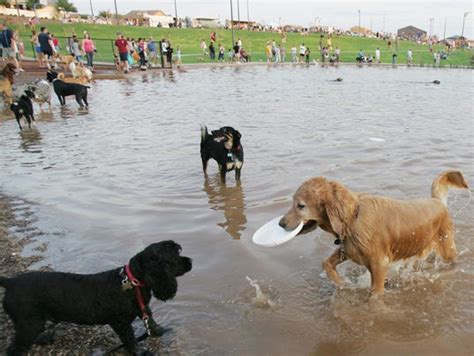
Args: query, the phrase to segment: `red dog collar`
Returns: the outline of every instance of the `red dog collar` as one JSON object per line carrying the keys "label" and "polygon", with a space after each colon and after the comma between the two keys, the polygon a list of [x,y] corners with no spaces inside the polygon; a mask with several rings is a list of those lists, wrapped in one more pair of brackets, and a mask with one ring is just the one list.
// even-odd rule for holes
{"label": "red dog collar", "polygon": [[140,309],[142,313],[142,319],[145,325],[148,334],[151,335],[148,323],[149,316],[146,312],[144,300],[141,292],[140,288],[146,286],[143,282],[138,280],[133,274],[129,265],[128,263],[126,266],[125,264],[125,270],[127,277],[131,283],[134,287],[137,301],[139,305]]}

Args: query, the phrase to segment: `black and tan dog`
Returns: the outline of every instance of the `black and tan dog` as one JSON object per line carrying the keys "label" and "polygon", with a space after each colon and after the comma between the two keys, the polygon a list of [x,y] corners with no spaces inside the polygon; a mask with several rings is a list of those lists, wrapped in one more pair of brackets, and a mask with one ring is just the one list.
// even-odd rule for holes
{"label": "black and tan dog", "polygon": [[5,310],[12,320],[15,328],[15,337],[7,351],[7,355],[25,355],[44,330],[46,321],[58,322],[63,321],[86,325],[107,324],[117,333],[128,352],[136,355],[138,348],[131,322],[138,316],[145,321],[152,335],[160,336],[163,331],[153,319],[149,304],[152,294],[158,299],[164,301],[172,299],[176,294],[178,286],[176,278],[190,271],[192,267],[191,258],[180,256],[181,246],[173,241],[164,241],[151,245],[130,259],[128,265],[101,273],[85,275],[55,272],[30,272],[11,278],[0,277],[0,285],[6,288],[3,304]]}
{"label": "black and tan dog", "polygon": [[244,151],[240,141],[241,137],[240,132],[229,126],[225,126],[213,131],[210,135],[206,126],[201,126],[201,146],[200,151],[204,173],[206,173],[208,161],[212,158],[218,163],[222,183],[225,182],[227,172],[230,171],[235,170],[235,179],[240,181],[241,171],[244,160]]}
{"label": "black and tan dog", "polygon": [[66,97],[74,95],[77,102],[81,108],[84,108],[84,103],[87,108],[88,104],[87,97],[89,86],[84,85],[76,83],[67,83],[59,78],[59,74],[55,71],[49,70],[47,73],[47,79],[53,86],[54,91],[56,94],[62,106],[66,104]]}
{"label": "black and tan dog", "polygon": [[16,120],[21,131],[22,129],[21,122],[21,118],[24,117],[28,124],[28,126],[31,130],[31,123],[35,121],[34,114],[33,104],[32,99],[35,99],[37,97],[34,91],[28,89],[24,91],[24,92],[17,101],[13,102],[10,106],[10,108],[15,115]]}

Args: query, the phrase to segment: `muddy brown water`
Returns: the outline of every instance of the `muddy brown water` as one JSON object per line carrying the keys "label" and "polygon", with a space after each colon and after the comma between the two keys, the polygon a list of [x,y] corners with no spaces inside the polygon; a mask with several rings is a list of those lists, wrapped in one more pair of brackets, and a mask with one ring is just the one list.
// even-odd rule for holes
{"label": "muddy brown water", "polygon": [[[319,175],[342,181],[351,189],[405,199],[429,196],[432,179],[444,169],[460,169],[474,185],[474,136],[472,71],[460,70],[365,68],[256,67],[194,69],[184,73],[143,74],[120,81],[99,81],[91,87],[89,112],[79,112],[71,98],[66,108],[59,108],[56,97],[52,114],[38,114],[37,129],[20,133],[7,110],[0,113],[0,183],[4,193],[31,201],[43,235],[25,249],[26,255],[35,253],[35,246],[48,242],[45,258],[31,268],[49,265],[57,270],[89,273],[117,267],[149,243],[167,239],[177,240],[183,247],[183,254],[193,257],[194,271],[180,279],[178,295],[172,302],[152,304],[157,321],[174,329],[162,342],[162,353],[200,354],[281,355],[300,354],[469,354],[474,348],[473,207],[468,191],[452,191],[448,203],[457,231],[458,262],[450,267],[433,258],[417,266],[394,266],[384,300],[388,309],[373,314],[366,305],[370,278],[365,269],[348,262],[339,267],[349,286],[337,290],[322,270],[321,263],[334,249],[333,238],[319,230],[276,248],[257,247],[251,243],[252,233],[262,224],[287,210],[293,192],[304,179]],[[245,157],[241,185],[236,185],[231,174],[226,187],[219,184],[216,165],[211,163],[207,180],[202,174],[199,153],[200,123],[213,128],[229,124],[241,130]],[[265,294],[276,304],[272,308],[255,302],[256,292],[245,277],[255,278]],[[341,83],[331,81],[339,76],[345,80]],[[429,84],[437,78],[442,85]]]}

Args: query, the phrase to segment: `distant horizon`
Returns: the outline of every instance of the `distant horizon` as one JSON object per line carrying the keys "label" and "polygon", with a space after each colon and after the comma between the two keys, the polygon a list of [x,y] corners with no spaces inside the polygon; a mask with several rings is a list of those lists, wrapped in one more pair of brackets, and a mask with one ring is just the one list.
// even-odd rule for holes
{"label": "distant horizon", "polygon": [[[464,12],[472,12],[466,17],[464,35],[471,39],[473,34],[472,7],[471,1],[462,0],[450,1],[406,0],[392,1],[363,0],[365,1],[345,0],[322,1],[316,0],[298,0],[292,1],[286,0],[233,0],[234,20],[238,18],[237,3],[240,3],[240,20],[247,21],[247,2],[249,6],[249,19],[266,25],[300,25],[306,27],[317,25],[326,26],[331,26],[345,30],[357,25],[359,19],[358,10],[361,10],[361,26],[372,30],[396,33],[397,29],[411,25],[430,33],[430,18],[434,19],[432,34],[443,39],[446,20],[446,37],[461,35]],[[223,23],[230,18],[230,0],[176,0],[178,11],[178,17],[204,17],[217,18]],[[132,10],[162,10],[171,16],[175,15],[174,0],[170,0],[155,2],[148,0],[117,0],[118,13],[123,15]],[[108,10],[114,13],[114,0],[69,0],[77,7],[79,12],[85,14],[91,14],[90,1],[96,16],[101,11]]]}

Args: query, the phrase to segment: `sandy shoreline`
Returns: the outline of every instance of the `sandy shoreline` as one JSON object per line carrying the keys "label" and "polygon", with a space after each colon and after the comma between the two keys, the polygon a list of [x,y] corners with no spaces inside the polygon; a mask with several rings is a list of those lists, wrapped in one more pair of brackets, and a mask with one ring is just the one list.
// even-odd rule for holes
{"label": "sandy shoreline", "polygon": [[[0,276],[12,276],[26,271],[35,262],[42,259],[40,250],[36,256],[28,257],[21,256],[23,247],[34,240],[35,237],[43,233],[33,226],[34,220],[33,214],[23,201],[8,197],[0,193]],[[42,346],[36,346],[31,350],[30,355],[38,355],[51,354],[55,355],[78,354],[102,353],[119,345],[120,341],[109,326],[81,326],[65,323],[54,325],[55,341],[52,345]],[[4,353],[13,336],[13,325],[9,318],[0,306],[0,354]],[[145,342],[150,350],[156,350],[159,346],[159,339],[149,339]],[[19,239],[15,236],[15,231],[27,232],[26,237]],[[0,300],[3,300],[5,290],[0,286]],[[46,329],[52,330],[52,323]],[[49,270],[46,266],[43,270]]]}

